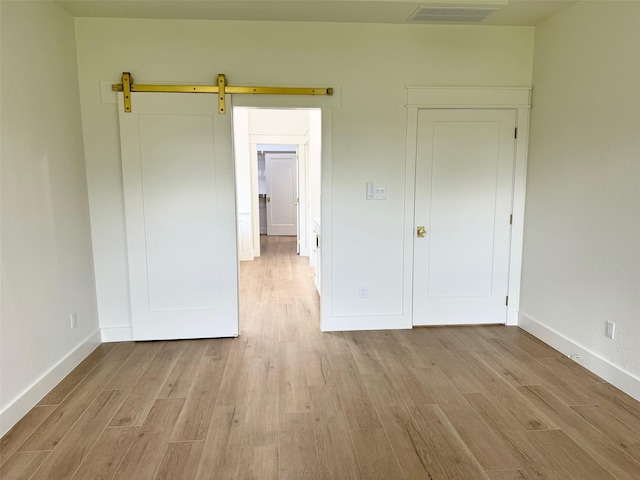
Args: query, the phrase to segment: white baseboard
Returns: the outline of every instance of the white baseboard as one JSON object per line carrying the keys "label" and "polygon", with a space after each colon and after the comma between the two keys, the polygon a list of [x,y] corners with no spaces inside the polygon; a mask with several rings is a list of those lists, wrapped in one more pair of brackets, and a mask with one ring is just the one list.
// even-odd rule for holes
{"label": "white baseboard", "polygon": [[101,334],[102,342],[105,343],[118,342],[131,341],[133,340],[132,327],[130,326],[120,326],[118,327],[105,327],[101,328]]}
{"label": "white baseboard", "polygon": [[579,356],[572,359],[576,362],[634,398],[640,402],[640,378],[624,370],[558,332],[523,313],[519,312],[518,319],[518,326],[567,356]]}
{"label": "white baseboard", "polygon": [[342,331],[379,330],[404,329],[412,329],[411,319],[404,315],[381,315],[379,316],[372,315],[368,316],[332,316],[321,320],[321,332]]}
{"label": "white baseboard", "polygon": [[74,349],[42,375],[31,385],[23,393],[0,412],[0,437],[8,431],[47,394],[94,350],[102,343],[100,331],[96,330],[84,340]]}

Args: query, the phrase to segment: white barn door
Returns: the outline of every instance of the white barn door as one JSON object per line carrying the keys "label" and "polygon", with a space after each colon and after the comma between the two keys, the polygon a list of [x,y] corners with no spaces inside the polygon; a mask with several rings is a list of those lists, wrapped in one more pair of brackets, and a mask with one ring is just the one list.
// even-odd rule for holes
{"label": "white barn door", "polygon": [[162,93],[136,93],[132,99],[132,113],[123,113],[122,93],[119,97],[120,126],[133,336],[134,340],[228,337],[238,336],[238,274],[231,114],[218,115],[215,96]]}
{"label": "white barn door", "polygon": [[[516,110],[418,110],[415,224],[414,237],[414,325],[476,324],[505,323],[507,316],[506,297],[508,293],[508,281],[511,234],[510,221],[512,203]],[[418,236],[418,227],[425,227],[424,236]]]}

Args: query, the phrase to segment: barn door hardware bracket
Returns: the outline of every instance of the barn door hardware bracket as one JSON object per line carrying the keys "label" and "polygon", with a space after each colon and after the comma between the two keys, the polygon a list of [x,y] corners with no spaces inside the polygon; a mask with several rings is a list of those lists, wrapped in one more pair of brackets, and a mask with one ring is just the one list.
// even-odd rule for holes
{"label": "barn door hardware bracket", "polygon": [[202,93],[217,94],[218,100],[218,111],[221,115],[226,113],[225,94],[258,94],[281,95],[314,95],[333,96],[333,88],[269,87],[235,86],[228,86],[224,74],[218,74],[216,85],[140,85],[134,83],[133,78],[129,72],[123,72],[122,79],[122,83],[112,85],[112,91],[124,93],[124,111],[127,113],[131,112],[131,93],[140,92],[191,93]]}

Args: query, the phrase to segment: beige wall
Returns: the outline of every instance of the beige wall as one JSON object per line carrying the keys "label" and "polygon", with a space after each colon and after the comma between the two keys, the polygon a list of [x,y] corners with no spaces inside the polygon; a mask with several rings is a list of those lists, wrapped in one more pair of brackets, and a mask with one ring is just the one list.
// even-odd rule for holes
{"label": "beige wall", "polygon": [[[640,222],[640,6],[638,2],[582,2],[557,15],[536,28],[531,126],[522,284],[521,311],[526,320],[540,324],[590,353],[616,368],[635,376],[635,393],[640,396]],[[605,337],[605,320],[616,322],[616,340]]]}
{"label": "beige wall", "polygon": [[[1,434],[16,421],[99,342],[80,109],[73,18],[53,2],[2,2],[0,7],[2,14],[1,41],[2,73],[1,82],[2,154],[1,173],[1,255],[0,386]],[[69,317],[70,312],[77,312],[78,328],[71,330]]]}
{"label": "beige wall", "polygon": [[[226,73],[229,84],[338,85],[341,93],[341,106],[332,113],[331,213],[329,235],[323,237],[324,253],[331,253],[331,315],[336,317],[391,318],[411,313],[404,299],[404,198],[406,131],[406,85],[448,86],[530,86],[533,52],[533,28],[523,27],[408,26],[388,25],[97,19],[80,18],[76,20],[80,84],[100,318],[102,328],[129,325],[127,274],[117,111],[115,104],[101,104],[99,81],[118,80],[122,71],[131,71],[138,82],[212,82],[218,73]],[[384,202],[365,202],[365,186],[368,181],[387,188],[388,199]],[[358,299],[358,285],[368,286],[368,299]]]}

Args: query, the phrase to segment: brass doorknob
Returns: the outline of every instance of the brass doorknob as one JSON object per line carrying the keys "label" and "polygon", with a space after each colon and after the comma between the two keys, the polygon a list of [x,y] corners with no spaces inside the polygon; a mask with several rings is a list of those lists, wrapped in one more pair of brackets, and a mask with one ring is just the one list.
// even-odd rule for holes
{"label": "brass doorknob", "polygon": [[426,235],[426,230],[424,226],[418,226],[417,229],[417,237],[420,238],[424,238]]}
{"label": "brass doorknob", "polygon": [[271,199],[268,195],[266,198],[266,202],[270,202],[271,200]]}

